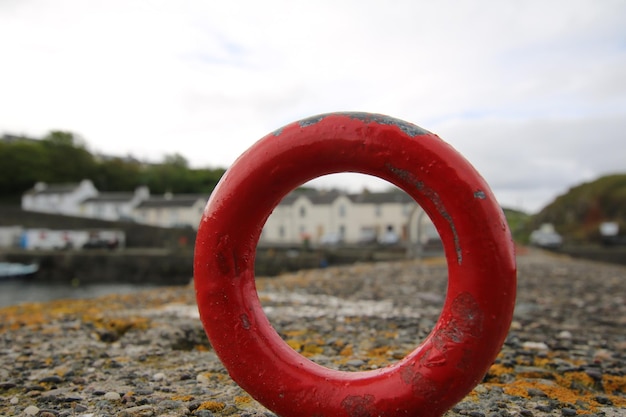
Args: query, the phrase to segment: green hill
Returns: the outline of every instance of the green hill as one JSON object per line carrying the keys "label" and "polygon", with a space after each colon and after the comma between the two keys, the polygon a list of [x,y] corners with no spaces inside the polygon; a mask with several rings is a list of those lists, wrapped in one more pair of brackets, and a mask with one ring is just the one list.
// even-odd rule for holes
{"label": "green hill", "polygon": [[527,226],[531,218],[529,214],[518,210],[507,208],[503,208],[504,213],[512,235],[515,241],[522,242],[526,240],[528,234],[526,231]]}
{"label": "green hill", "polygon": [[604,176],[590,182],[573,187],[564,194],[558,197],[554,201],[532,217],[527,227],[527,233],[545,223],[552,223],[560,234],[569,242],[591,242],[600,240],[599,227],[600,223],[607,221],[617,222],[620,227],[620,234],[624,234],[626,227],[626,174],[616,174]]}

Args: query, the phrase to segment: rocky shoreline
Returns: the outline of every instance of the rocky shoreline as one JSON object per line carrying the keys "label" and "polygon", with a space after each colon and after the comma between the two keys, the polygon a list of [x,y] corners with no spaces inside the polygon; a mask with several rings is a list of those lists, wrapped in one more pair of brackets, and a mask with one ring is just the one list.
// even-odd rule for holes
{"label": "rocky shoreline", "polygon": [[[270,417],[275,416],[234,384],[211,349],[198,318],[193,287],[185,286],[86,300],[68,300],[0,308],[0,416],[82,417],[127,416],[213,416]],[[626,416],[626,267],[583,261],[532,251],[518,256],[519,276],[518,297],[513,326],[498,358],[480,385],[447,413],[446,417],[467,416],[473,417]],[[421,261],[384,262],[296,272],[273,278],[257,278],[258,292],[270,321],[290,346],[304,355],[329,368],[353,371],[379,368],[401,358],[429,333],[441,310],[446,284],[446,264],[440,259]]]}

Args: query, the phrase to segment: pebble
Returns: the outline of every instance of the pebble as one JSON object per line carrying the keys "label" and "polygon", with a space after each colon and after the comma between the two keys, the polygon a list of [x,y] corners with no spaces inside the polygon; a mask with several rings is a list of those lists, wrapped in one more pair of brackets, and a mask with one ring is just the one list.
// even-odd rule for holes
{"label": "pebble", "polygon": [[595,399],[599,404],[608,405],[612,405],[612,401],[606,396],[602,395],[599,395],[595,397]]}
{"label": "pebble", "polygon": [[547,344],[543,342],[537,342],[527,341],[522,344],[522,348],[532,350],[548,350],[549,348]]}
{"label": "pebble", "polygon": [[114,401],[120,401],[121,399],[121,397],[119,393],[115,392],[106,392],[103,397],[105,400]]}
{"label": "pebble", "polygon": [[557,336],[558,339],[562,339],[571,340],[572,338],[573,337],[571,332],[566,330],[562,330]]}
{"label": "pebble", "polygon": [[52,375],[54,376],[48,376],[43,378],[38,381],[41,383],[59,383],[63,381],[64,380],[60,377],[56,375]]}
{"label": "pebble", "polygon": [[354,359],[346,362],[346,365],[353,367],[360,367],[364,365],[366,363],[362,360],[358,359]]}
{"label": "pebble", "polygon": [[[22,307],[21,315],[10,309],[0,309],[0,400],[0,416],[76,417],[229,416],[252,417],[277,417],[255,401],[229,378],[206,338],[194,302],[194,288],[187,286],[149,291],[122,297],[107,297],[86,303],[67,301],[54,315],[52,305]],[[626,268],[553,256],[532,252],[518,258],[518,299],[513,324],[499,357],[480,385],[443,417],[546,417],[588,415],[625,417],[626,347],[623,330],[626,320]],[[428,260],[354,265],[291,273],[273,278],[257,278],[257,286],[264,310],[276,330],[312,360],[324,366],[345,371],[361,371],[379,368],[401,359],[428,335],[440,315],[447,283],[446,263]],[[3,323],[21,323],[8,332]],[[29,323],[36,317],[46,317],[43,321]]]}
{"label": "pebble", "polygon": [[155,374],[154,374],[152,378],[155,381],[160,381],[165,380],[166,376],[164,373],[160,372]]}
{"label": "pebble", "polygon": [[153,406],[149,405],[142,405],[140,406],[130,407],[123,410],[119,415],[121,417],[135,417],[139,416],[144,417],[149,417],[154,415],[154,410]]}
{"label": "pebble", "polygon": [[542,390],[534,388],[529,388],[527,391],[528,395],[532,397],[547,397],[547,396]]}
{"label": "pebble", "polygon": [[40,410],[37,406],[31,405],[27,407],[23,410],[24,414],[29,416],[33,416],[38,414]]}
{"label": "pebble", "polygon": [[210,381],[210,379],[208,375],[204,374],[198,374],[196,378],[196,380],[200,383],[209,383]]}

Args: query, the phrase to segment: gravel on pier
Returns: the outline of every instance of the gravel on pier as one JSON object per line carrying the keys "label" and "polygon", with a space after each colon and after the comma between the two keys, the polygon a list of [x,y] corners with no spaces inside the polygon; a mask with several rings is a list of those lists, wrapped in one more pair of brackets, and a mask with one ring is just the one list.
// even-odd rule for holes
{"label": "gravel on pier", "polygon": [[[0,308],[0,416],[82,417],[119,416],[215,416],[270,417],[275,416],[237,386],[211,350],[198,317],[192,285],[86,300],[68,300]],[[481,384],[445,415],[457,417],[626,416],[626,267],[581,261],[533,251],[518,256],[518,296],[514,321],[502,351]],[[273,278],[257,278],[257,285],[263,306],[273,325],[290,346],[312,360],[330,368],[352,371],[374,369],[399,360],[426,336],[438,318],[445,295],[447,268],[444,260],[430,260],[366,264],[298,272]]]}

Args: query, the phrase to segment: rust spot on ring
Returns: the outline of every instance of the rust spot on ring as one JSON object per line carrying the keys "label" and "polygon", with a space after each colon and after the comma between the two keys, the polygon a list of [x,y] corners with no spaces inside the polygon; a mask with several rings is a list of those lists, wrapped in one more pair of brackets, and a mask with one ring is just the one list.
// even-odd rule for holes
{"label": "rust spot on ring", "polygon": [[215,254],[219,270],[222,275],[229,275],[235,268],[235,258],[232,254],[232,246],[229,235],[220,236],[215,248]]}
{"label": "rust spot on ring", "polygon": [[469,292],[463,292],[454,299],[451,306],[451,319],[444,325],[437,329],[433,337],[433,346],[445,357],[448,350],[454,345],[463,344],[471,337],[475,338],[479,338],[483,335],[484,314],[475,298]]}
{"label": "rust spot on ring", "polygon": [[365,123],[376,123],[382,125],[396,126],[403,132],[409,136],[412,137],[429,134],[430,132],[418,126],[392,117],[380,114],[376,114],[360,112],[348,112],[344,113],[337,113],[340,115],[345,115],[353,119],[359,120]]}
{"label": "rust spot on ring", "polygon": [[421,372],[416,372],[414,368],[409,366],[402,369],[401,375],[402,381],[411,386],[413,394],[418,397],[428,399],[435,395],[438,391],[437,386],[434,381],[426,377]]}
{"label": "rust spot on ring", "polygon": [[453,240],[457,257],[457,263],[461,266],[463,257],[460,245],[459,236],[452,218],[446,209],[438,193],[428,187],[426,187],[424,183],[416,178],[414,174],[408,171],[397,168],[390,163],[387,163],[386,166],[392,173],[415,186],[418,191],[427,198],[432,201],[440,215],[447,221],[450,226],[453,236]]}
{"label": "rust spot on ring", "polygon": [[241,314],[240,318],[242,326],[244,329],[249,330],[251,326],[250,321],[247,315],[245,314]]}
{"label": "rust spot on ring", "polygon": [[341,407],[347,412],[350,417],[377,417],[376,411],[374,407],[375,396],[367,394],[362,396],[349,396],[345,397],[341,403]]}
{"label": "rust spot on ring", "polygon": [[474,198],[479,199],[486,199],[486,195],[484,191],[480,190],[474,192]]}
{"label": "rust spot on ring", "polygon": [[328,116],[327,114],[324,114],[315,116],[300,120],[298,123],[302,128],[310,126],[318,123]]}
{"label": "rust spot on ring", "polygon": [[453,317],[459,321],[458,326],[470,336],[478,338],[482,336],[484,319],[484,313],[473,295],[468,292],[463,292],[454,299],[451,310]]}

